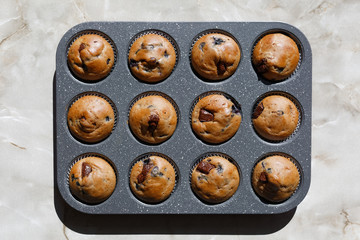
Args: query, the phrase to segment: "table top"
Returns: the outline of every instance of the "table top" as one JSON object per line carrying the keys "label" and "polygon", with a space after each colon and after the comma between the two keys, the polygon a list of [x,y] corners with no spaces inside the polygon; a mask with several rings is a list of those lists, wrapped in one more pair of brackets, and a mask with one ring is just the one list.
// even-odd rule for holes
{"label": "table top", "polygon": [[[245,3],[238,1],[164,1],[160,0],[148,1],[51,1],[39,0],[23,1],[3,0],[0,12],[0,147],[1,156],[0,235],[4,239],[135,239],[140,236],[146,239],[181,239],[185,236],[195,239],[353,239],[360,239],[360,189],[355,185],[360,168],[357,147],[358,143],[360,110],[360,82],[358,78],[360,55],[360,29],[355,26],[359,19],[360,4],[356,0],[343,2],[339,0],[329,1],[312,0],[300,1],[252,1]],[[313,60],[312,149],[311,184],[308,194],[298,207],[282,214],[264,215],[106,215],[92,216],[75,211],[63,201],[54,182],[53,107],[53,79],[55,71],[55,54],[58,43],[67,30],[75,25],[87,21],[186,21],[233,22],[280,21],[293,25],[302,31],[310,42]]]}

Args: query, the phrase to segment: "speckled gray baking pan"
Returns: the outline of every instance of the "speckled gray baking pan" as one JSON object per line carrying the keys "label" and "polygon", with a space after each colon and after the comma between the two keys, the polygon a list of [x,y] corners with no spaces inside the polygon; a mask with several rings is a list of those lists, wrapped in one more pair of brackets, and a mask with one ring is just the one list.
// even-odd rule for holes
{"label": "speckled gray baking pan", "polygon": [[[296,28],[288,24],[273,22],[178,22],[86,22],[71,28],[60,41],[56,55],[56,72],[54,86],[54,139],[55,175],[60,193],[66,202],[76,210],[91,214],[266,214],[285,212],[297,206],[305,197],[310,185],[311,163],[311,114],[312,80],[312,59],[310,46],[305,36]],[[229,94],[241,105],[242,121],[237,133],[227,142],[217,145],[209,145],[198,139],[191,130],[189,115],[194,99],[207,91],[219,91]],[[156,91],[164,93],[173,99],[179,108],[179,122],[174,134],[170,139],[159,145],[149,145],[139,142],[132,134],[127,123],[128,107],[135,96],[147,91]],[[168,78],[158,84],[146,84],[133,77],[128,67],[127,56],[129,45],[136,34],[148,30],[158,30],[170,35],[175,41],[178,47],[178,62],[176,68]],[[242,55],[240,63],[235,73],[227,79],[219,82],[207,82],[200,79],[191,69],[189,55],[193,40],[201,33],[208,30],[224,31],[231,34],[239,43]],[[219,204],[211,205],[200,201],[192,192],[189,181],[189,175],[193,164],[197,158],[208,152],[224,153],[233,159],[239,167],[241,173],[240,184],[237,191],[229,200]],[[68,130],[66,118],[68,107],[74,97],[85,92],[98,92],[105,95],[114,102],[118,115],[116,127],[108,138],[96,144],[85,144],[75,139]],[[94,83],[83,82],[73,76],[67,65],[67,48],[74,37],[80,32],[89,30],[102,32],[112,40],[117,54],[117,59],[111,74],[102,80]],[[171,158],[178,168],[178,180],[175,191],[168,199],[159,204],[145,204],[132,195],[129,185],[129,170],[134,159],[143,154],[150,152],[161,153]],[[114,193],[105,201],[96,205],[85,204],[73,197],[68,187],[67,178],[68,170],[75,158],[85,153],[97,153],[110,159],[116,169],[117,183]],[[253,107],[260,96],[272,91],[283,92],[292,96],[300,103],[301,123],[296,133],[288,140],[278,143],[267,142],[259,137],[252,127],[251,118]],[[283,32],[293,37],[297,42],[301,50],[301,63],[296,73],[286,80],[278,83],[270,83],[261,79],[256,73],[251,63],[251,55],[254,44],[259,37],[268,32]],[[301,183],[293,196],[284,202],[277,204],[265,202],[256,195],[251,186],[251,173],[255,163],[265,155],[272,153],[285,153],[296,159],[301,175]]]}

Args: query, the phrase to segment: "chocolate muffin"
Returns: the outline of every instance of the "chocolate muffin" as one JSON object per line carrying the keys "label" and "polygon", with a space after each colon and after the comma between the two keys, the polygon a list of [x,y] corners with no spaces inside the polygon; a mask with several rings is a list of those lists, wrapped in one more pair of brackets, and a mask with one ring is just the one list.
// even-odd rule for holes
{"label": "chocolate muffin", "polygon": [[108,198],[113,192],[115,188],[116,184],[116,175],[111,165],[105,160],[99,157],[87,157],[80,160],[74,164],[70,171],[69,176],[69,186],[72,194],[82,201],[86,203],[94,204],[102,202]]}
{"label": "chocolate muffin", "polygon": [[110,72],[114,64],[114,52],[112,47],[108,41],[103,37],[99,35],[95,34],[86,34],[77,38],[71,45],[68,52],[68,65],[73,73],[79,78],[83,80],[94,81],[99,80],[107,76]]}
{"label": "chocolate muffin", "polygon": [[295,165],[290,159],[283,156],[278,155],[274,155],[266,158],[257,163],[253,171],[252,178],[252,184],[253,188],[258,195],[263,198],[271,202],[281,202],[287,199],[294,193],[298,186],[300,181],[300,175],[298,170]]}
{"label": "chocolate muffin", "polygon": [[130,175],[130,187],[133,194],[141,200],[148,203],[158,203],[163,201],[169,197],[173,190],[175,185],[176,176],[174,168],[167,160],[159,156],[151,156],[139,161],[132,167]]}
{"label": "chocolate muffin", "polygon": [[128,57],[129,65],[131,71],[136,78],[145,82],[153,83],[161,81],[168,77],[171,73],[176,63],[176,53],[174,47],[170,41],[166,38],[158,34],[150,33],[137,38],[131,46]]}
{"label": "chocolate muffin", "polygon": [[297,67],[299,60],[300,56],[298,47],[294,40],[287,36],[283,34],[279,33],[269,34],[263,37],[256,45],[253,51],[252,58],[253,65],[255,66],[257,72],[262,75],[266,79],[272,81],[279,81],[287,78],[294,72]]}
{"label": "chocolate muffin", "polygon": [[295,104],[291,100],[286,97],[279,95],[271,95],[264,98],[256,107],[252,115],[252,122],[255,129],[258,134],[262,137],[268,140],[275,141],[280,141],[284,140],[290,136],[296,130],[299,120],[299,112]]}
{"label": "chocolate muffin", "polygon": [[191,53],[191,63],[193,68],[197,74],[204,78],[208,80],[221,80],[227,78],[233,74],[236,70],[240,61],[240,55],[241,57],[240,49],[238,45],[233,38],[223,34],[217,33],[211,33],[203,36],[196,41],[192,48]]}
{"label": "chocolate muffin", "polygon": [[201,161],[194,169],[191,176],[191,187],[194,193],[201,199],[206,202],[211,203],[220,203],[225,201],[229,199],[236,191],[238,187],[239,183],[239,173],[237,167],[232,163],[228,160],[222,157],[218,156],[210,156]]}
{"label": "chocolate muffin", "polygon": [[115,114],[113,109],[109,102],[103,98],[98,96],[92,95],[85,95],[80,98],[73,103],[70,107],[68,112],[67,119],[69,129],[73,136],[78,139],[87,143],[93,143],[98,142],[104,139],[110,135],[114,126],[115,118]]}
{"label": "chocolate muffin", "polygon": [[240,125],[241,121],[241,116],[240,111],[235,104],[224,96],[220,94],[212,94],[200,99],[193,109],[191,118],[191,122],[192,128],[196,135],[202,140],[208,143],[217,144],[224,142],[231,138],[237,131]]}
{"label": "chocolate muffin", "polygon": [[136,101],[132,106],[129,115],[129,125],[134,135],[141,140],[147,143],[153,144],[157,144],[163,142],[171,137],[175,130],[177,125],[177,113],[174,107],[168,100],[161,96],[157,95],[152,95],[143,97]]}

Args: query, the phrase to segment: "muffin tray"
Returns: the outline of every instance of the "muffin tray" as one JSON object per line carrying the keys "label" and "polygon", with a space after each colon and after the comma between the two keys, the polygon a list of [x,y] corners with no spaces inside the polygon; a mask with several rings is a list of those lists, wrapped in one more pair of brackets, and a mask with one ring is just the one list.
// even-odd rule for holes
{"label": "muffin tray", "polygon": [[[295,208],[305,197],[310,185],[311,163],[311,129],[312,63],[311,48],[305,36],[296,28],[288,24],[276,22],[87,22],[75,26],[65,33],[59,43],[56,54],[56,70],[54,82],[54,171],[58,189],[65,201],[74,209],[90,214],[272,214],[284,212]],[[191,129],[190,118],[193,102],[202,94],[215,91],[228,94],[240,104],[242,120],[237,133],[229,140],[221,144],[208,144],[198,139]],[[151,145],[141,142],[132,134],[128,124],[129,107],[136,96],[146,92],[159,92],[170,97],[178,107],[178,125],[172,137],[161,144]],[[136,35],[148,30],[167,34],[173,38],[177,51],[177,64],[171,75],[163,81],[153,84],[145,83],[138,80],[130,73],[127,57],[130,44]],[[235,73],[225,80],[213,82],[201,80],[193,71],[190,62],[190,53],[193,42],[198,36],[207,31],[229,33],[238,43],[241,50],[241,60]],[[116,124],[110,136],[98,143],[90,144],[80,142],[71,135],[67,125],[67,112],[72,100],[82,93],[95,93],[109,97],[116,108]],[[219,204],[208,204],[198,199],[192,191],[190,184],[190,176],[194,163],[202,156],[209,153],[223,154],[233,159],[240,171],[240,184],[235,194],[228,200]],[[175,189],[168,199],[158,204],[143,203],[132,194],[129,184],[129,173],[133,162],[141,156],[148,153],[155,153],[169,157],[177,167],[177,181]],[[116,186],[112,195],[102,203],[93,205],[84,203],[78,200],[71,194],[68,184],[68,172],[75,159],[85,154],[95,154],[106,157],[114,167],[117,178]],[[100,81],[94,82],[82,81],[74,76],[67,65],[67,51],[74,38],[84,32],[99,32],[111,39],[116,55],[116,59],[113,69],[109,75]],[[281,32],[293,38],[298,45],[301,55],[300,63],[294,74],[280,82],[270,82],[257,75],[251,62],[252,49],[257,40],[266,33]],[[296,192],[286,201],[279,203],[269,203],[258,197],[252,188],[251,177],[253,167],[263,157],[275,153],[289,155],[294,159],[301,176],[300,183]],[[259,137],[253,128],[251,118],[254,107],[261,97],[273,92],[284,94],[298,103],[301,119],[298,129],[289,139],[281,142],[270,142]]]}

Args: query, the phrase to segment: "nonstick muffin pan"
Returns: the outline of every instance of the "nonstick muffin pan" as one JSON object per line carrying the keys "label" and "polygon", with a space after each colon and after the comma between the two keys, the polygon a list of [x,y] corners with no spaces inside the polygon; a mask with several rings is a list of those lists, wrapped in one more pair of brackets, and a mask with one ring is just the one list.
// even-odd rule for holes
{"label": "nonstick muffin pan", "polygon": [[[312,63],[311,48],[305,36],[296,28],[288,24],[275,22],[112,22],[86,22],[73,27],[60,40],[56,55],[56,70],[54,86],[54,139],[55,175],[58,189],[66,202],[73,208],[79,211],[91,214],[271,214],[284,212],[294,208],[304,199],[310,186],[311,164],[311,127]],[[216,92],[229,96],[239,104],[242,119],[239,129],[232,138],[222,144],[208,144],[197,138],[191,128],[190,117],[192,108],[198,97],[211,92]],[[178,108],[178,125],[173,135],[163,143],[152,145],[139,141],[132,133],[128,124],[129,109],[134,99],[142,93],[159,93],[170,97]],[[148,31],[159,33],[171,37],[177,52],[177,62],[175,68],[169,77],[159,83],[151,84],[137,80],[131,73],[128,64],[128,51],[133,40],[140,34]],[[221,81],[206,81],[193,72],[190,62],[190,52],[194,41],[206,32],[216,32],[225,33],[235,39],[241,50],[241,60],[233,76]],[[87,143],[79,141],[71,135],[67,125],[67,112],[74,99],[83,94],[95,94],[109,98],[116,112],[116,124],[110,136],[97,143]],[[202,201],[192,192],[190,184],[190,175],[195,163],[206,155],[223,155],[235,163],[240,172],[240,183],[236,192],[229,200],[218,204],[209,204]],[[72,41],[81,33],[92,32],[106,36],[112,45],[116,56],[114,67],[109,75],[101,80],[93,82],[84,81],[74,76],[67,65],[67,51]],[[176,169],[176,186],[169,198],[158,204],[144,203],[132,194],[129,184],[129,176],[132,165],[138,158],[151,153],[170,158]],[[289,78],[279,82],[272,82],[265,80],[257,74],[251,62],[252,48],[264,34],[278,32],[288,35],[297,43],[301,56],[298,68]],[[70,168],[78,158],[87,155],[102,156],[112,164],[117,177],[116,187],[112,195],[101,204],[88,204],[80,201],[71,194],[68,183],[68,175]],[[291,157],[300,172],[300,183],[295,193],[286,201],[279,203],[270,203],[257,196],[251,185],[252,170],[257,162],[266,156],[279,154]],[[295,102],[300,112],[299,126],[293,135],[284,141],[271,142],[259,137],[252,126],[251,116],[256,105],[263,97],[276,93],[287,96]]]}

